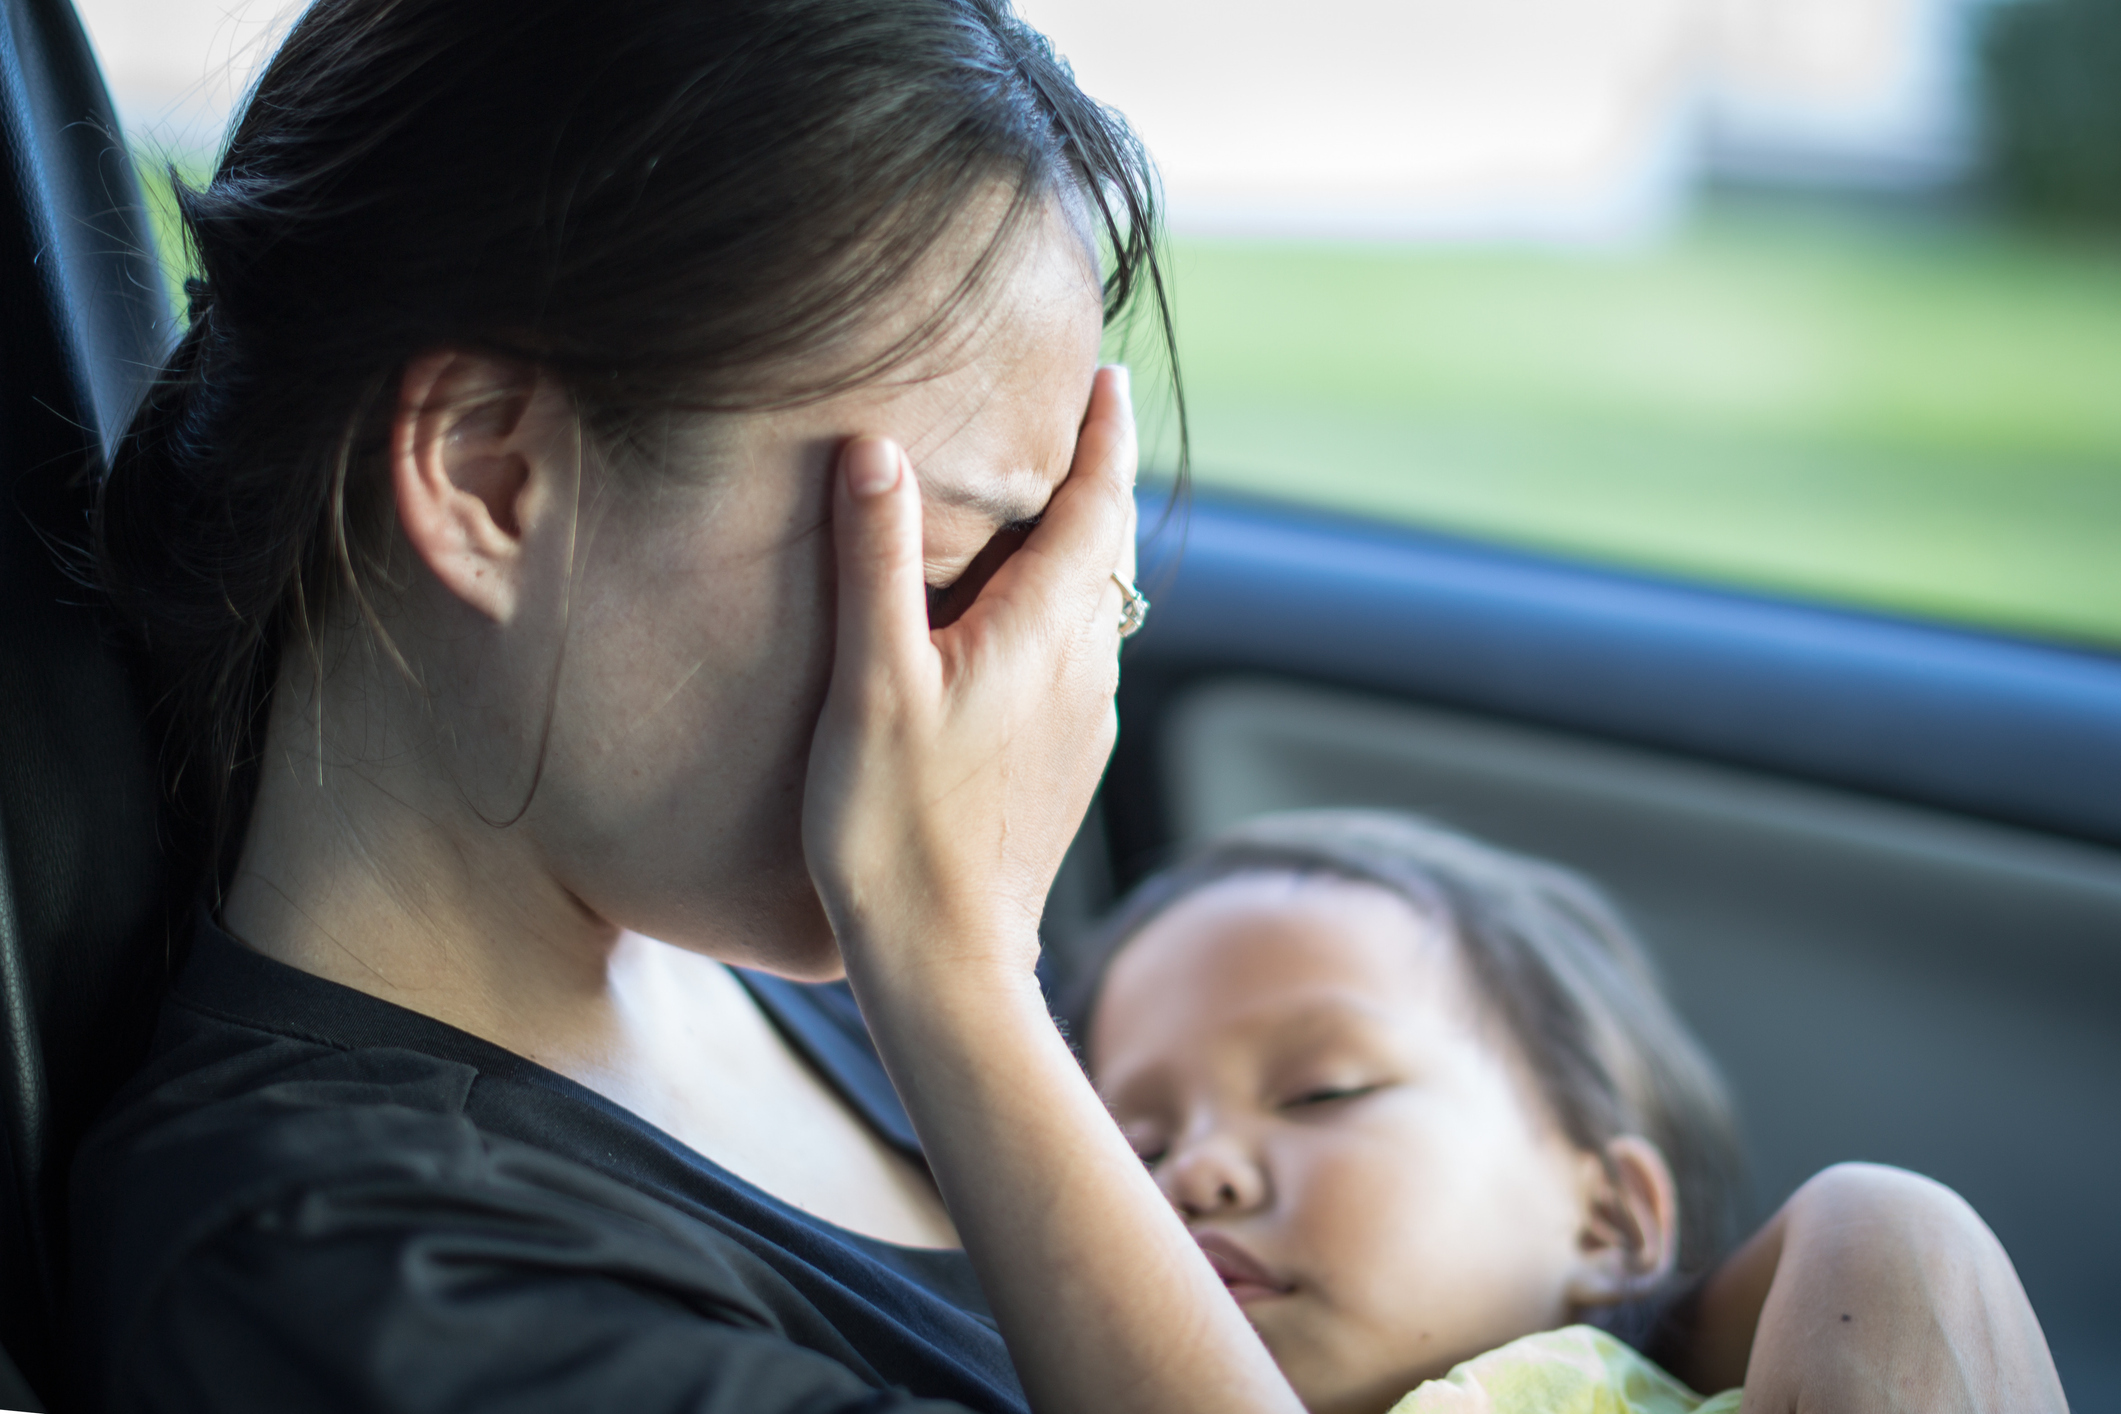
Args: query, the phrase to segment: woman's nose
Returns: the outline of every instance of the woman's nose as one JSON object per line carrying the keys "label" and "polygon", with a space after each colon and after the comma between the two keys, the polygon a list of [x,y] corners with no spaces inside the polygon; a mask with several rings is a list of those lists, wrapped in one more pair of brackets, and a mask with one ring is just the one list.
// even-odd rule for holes
{"label": "woman's nose", "polygon": [[1267,1180],[1261,1166],[1230,1136],[1216,1135],[1180,1147],[1159,1168],[1159,1182],[1167,1198],[1187,1220],[1243,1212],[1261,1205],[1267,1197]]}

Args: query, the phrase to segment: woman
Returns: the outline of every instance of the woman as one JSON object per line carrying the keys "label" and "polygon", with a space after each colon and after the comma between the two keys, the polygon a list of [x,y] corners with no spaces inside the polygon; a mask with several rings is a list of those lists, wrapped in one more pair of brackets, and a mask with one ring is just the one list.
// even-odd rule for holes
{"label": "woman", "polygon": [[[1095,367],[1103,323],[1158,283],[1144,166],[1129,136],[995,0],[321,0],[261,77],[210,187],[185,203],[200,266],[191,323],[113,468],[97,527],[109,582],[162,663],[217,884],[148,1063],[76,1162],[76,1291],[89,1399],[105,1408],[1294,1409],[1295,1401],[1077,1072],[1031,980],[1039,905],[1110,749],[1120,627],[1131,615],[1133,431],[1125,374]],[[1955,1199],[1827,1177],[1778,1219],[1779,1259],[1724,1273],[1703,1299],[1702,1356],[1749,1372],[1755,1390],[1830,1409],[1919,1376],[1934,1408],[1971,1407],[2030,1378],[2007,1261]],[[1958,1378],[1968,1342],[2001,1339],[1992,1370]],[[792,985],[846,972],[861,1008]],[[1980,1276],[1941,1295],[1919,1282],[1946,1269]],[[1866,1313],[1819,1335],[1828,1302]]]}

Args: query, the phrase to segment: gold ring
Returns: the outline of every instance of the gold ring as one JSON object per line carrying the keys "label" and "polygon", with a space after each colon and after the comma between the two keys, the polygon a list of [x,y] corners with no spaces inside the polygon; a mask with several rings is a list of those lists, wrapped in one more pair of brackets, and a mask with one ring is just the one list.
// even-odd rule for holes
{"label": "gold ring", "polygon": [[1120,576],[1115,570],[1110,576],[1119,586],[1125,596],[1121,620],[1118,627],[1119,635],[1122,639],[1130,637],[1141,629],[1145,622],[1151,606],[1150,601],[1131,583]]}

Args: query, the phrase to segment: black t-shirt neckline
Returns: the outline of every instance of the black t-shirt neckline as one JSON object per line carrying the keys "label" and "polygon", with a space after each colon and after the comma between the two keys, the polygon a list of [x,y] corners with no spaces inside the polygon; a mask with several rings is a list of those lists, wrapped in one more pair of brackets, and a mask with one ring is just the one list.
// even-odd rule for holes
{"label": "black t-shirt neckline", "polygon": [[[236,1349],[284,1351],[295,1369],[395,1370],[425,1383],[504,1379],[577,1341],[596,1351],[570,1378],[612,1395],[674,1380],[721,1388],[750,1414],[840,1407],[850,1373],[883,1397],[859,1408],[950,1408],[1021,1414],[1024,1395],[963,1252],[901,1246],[831,1225],[748,1183],[616,1103],[540,1064],[441,1021],[262,956],[202,915],[146,1064],[84,1143],[73,1174],[77,1328],[92,1366],[152,1388],[194,1379],[193,1358],[224,1369]],[[740,971],[739,978],[784,1037],[883,1139],[916,1158],[919,1147],[844,986],[809,986]],[[351,1324],[311,1294],[329,1291],[360,1304]],[[374,1399],[423,1408],[409,1386],[376,1386]],[[457,1285],[466,1263],[490,1268],[502,1284]],[[540,1269],[553,1272],[550,1302],[524,1281]],[[761,1351],[759,1333],[780,1331],[786,1356]],[[491,1332],[472,1344],[445,1335],[459,1326]]]}
{"label": "black t-shirt neckline", "polygon": [[[963,1251],[902,1245],[839,1226],[800,1209],[699,1153],[638,1115],[570,1077],[439,1019],[291,966],[254,950],[202,909],[190,954],[173,991],[187,1006],[241,1025],[259,1027],[342,1050],[393,1048],[414,1051],[475,1069],[486,1076],[537,1086],[602,1111],[621,1124],[642,1129],[760,1202],[862,1247],[926,1286],[947,1272],[943,1284],[953,1301],[992,1323],[977,1283],[959,1280]],[[748,969],[729,969],[777,1030],[848,1106],[890,1146],[926,1166],[917,1136],[867,1034],[851,992],[844,983],[803,984]]]}

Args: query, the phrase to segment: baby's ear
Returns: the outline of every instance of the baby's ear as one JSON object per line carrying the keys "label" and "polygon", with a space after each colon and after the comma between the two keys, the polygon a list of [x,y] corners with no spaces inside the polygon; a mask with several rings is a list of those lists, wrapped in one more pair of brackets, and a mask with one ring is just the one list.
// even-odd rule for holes
{"label": "baby's ear", "polygon": [[1677,1261],[1680,1217],[1675,1180],[1660,1150],[1647,1139],[1630,1135],[1611,1140],[1600,1154],[1584,1154],[1584,1189],[1578,1260],[1567,1290],[1568,1301],[1578,1309],[1614,1304],[1644,1295],[1669,1275]]}

